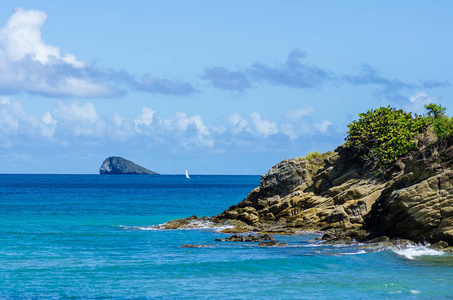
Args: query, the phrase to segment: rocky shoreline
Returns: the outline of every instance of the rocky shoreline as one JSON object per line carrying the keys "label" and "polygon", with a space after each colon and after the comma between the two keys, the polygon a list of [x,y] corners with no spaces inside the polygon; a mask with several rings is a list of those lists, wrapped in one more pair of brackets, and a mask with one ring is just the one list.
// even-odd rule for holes
{"label": "rocky shoreline", "polygon": [[436,248],[451,251],[453,244],[453,135],[449,135],[440,140],[427,134],[418,137],[418,150],[410,152],[400,158],[387,170],[379,172],[367,169],[354,149],[343,146],[312,160],[304,159],[287,159],[277,164],[261,177],[260,185],[249,194],[247,198],[216,216],[199,218],[195,216],[171,221],[160,226],[163,229],[192,228],[203,226],[230,226],[224,233],[238,233],[253,232],[257,234],[297,234],[304,231],[320,232],[325,242],[366,242],[370,244],[377,243],[381,245],[418,243],[432,245]]}

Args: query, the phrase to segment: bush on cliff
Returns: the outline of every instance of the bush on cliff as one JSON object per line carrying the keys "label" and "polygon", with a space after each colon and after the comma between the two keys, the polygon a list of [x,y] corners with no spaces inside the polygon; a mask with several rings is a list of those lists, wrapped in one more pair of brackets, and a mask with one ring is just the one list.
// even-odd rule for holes
{"label": "bush on cliff", "polygon": [[453,132],[453,118],[448,118],[450,117],[445,116],[446,108],[436,104],[432,103],[424,106],[428,113],[428,117],[431,129],[437,134],[439,138],[445,137],[444,136]]}
{"label": "bush on cliff", "polygon": [[417,144],[414,138],[417,134],[423,131],[429,125],[429,119],[423,116],[418,116],[412,117],[411,113],[407,113],[400,109],[398,110],[390,106],[374,110],[370,110],[365,113],[359,114],[360,119],[349,124],[346,141],[347,146],[356,148],[367,166],[373,169],[385,169],[394,163],[398,158],[412,150],[416,149]]}
{"label": "bush on cliff", "polygon": [[332,153],[330,152],[329,152],[322,154],[317,151],[313,151],[315,152],[308,153],[305,157],[300,157],[299,160],[306,160],[311,163],[317,165],[323,165],[324,163],[324,159]]}

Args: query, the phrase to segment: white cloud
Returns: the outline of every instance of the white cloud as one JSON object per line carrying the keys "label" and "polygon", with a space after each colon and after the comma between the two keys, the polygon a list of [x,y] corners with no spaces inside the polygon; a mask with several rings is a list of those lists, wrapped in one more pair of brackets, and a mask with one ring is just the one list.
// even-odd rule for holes
{"label": "white cloud", "polygon": [[106,121],[107,126],[106,131],[106,135],[105,139],[109,139],[115,141],[125,142],[131,139],[138,134],[139,134],[139,130],[137,130],[136,125],[132,121],[125,118],[115,113],[110,119]]}
{"label": "white cloud", "polygon": [[309,116],[314,110],[314,107],[310,107],[312,106],[298,109],[287,110],[285,117],[289,119],[298,119],[305,116]]}
{"label": "white cloud", "polygon": [[153,121],[153,117],[155,113],[155,111],[146,107],[143,107],[142,110],[143,113],[138,118],[134,120],[135,125],[135,129],[139,132],[141,132],[140,126],[149,126],[151,125]]}
{"label": "white cloud", "polygon": [[293,141],[302,136],[307,136],[311,135],[312,131],[309,125],[302,123],[294,123],[284,122],[280,124],[280,129],[282,133],[288,136],[291,141]]}
{"label": "white cloud", "polygon": [[41,124],[41,132],[42,136],[51,139],[53,139],[55,133],[56,125],[57,127],[57,122],[56,120],[52,118],[52,116],[50,112],[47,112],[43,115],[42,120],[43,124]]}
{"label": "white cloud", "polygon": [[51,97],[65,97],[69,96],[84,97],[115,97],[126,93],[126,89],[156,94],[162,94],[178,96],[192,95],[198,91],[187,82],[162,78],[153,78],[146,74],[141,81],[124,71],[117,71],[113,70],[105,71],[87,65],[83,62],[78,60],[74,54],[62,54],[59,47],[47,44],[42,38],[42,29],[47,19],[47,14],[42,11],[17,8],[0,31],[0,93],[10,94],[24,92]]}
{"label": "white cloud", "polygon": [[187,147],[193,144],[209,148],[214,146],[214,141],[211,137],[208,129],[202,120],[201,116],[197,115],[188,117],[186,113],[182,112],[177,112],[170,118],[165,119],[160,122],[162,130],[168,133],[173,133],[176,138],[178,139],[178,143],[182,146]]}
{"label": "white cloud", "polygon": [[426,111],[425,110],[424,106],[431,103],[435,103],[437,101],[437,97],[432,97],[428,95],[425,91],[421,91],[413,95],[408,98],[409,102],[409,104],[405,105],[404,109],[407,111],[413,112],[418,114],[422,114]]}
{"label": "white cloud", "polygon": [[7,148],[12,147],[18,139],[25,137],[32,137],[38,134],[40,124],[42,123],[37,117],[26,114],[21,103],[11,101],[9,97],[0,97],[0,147]]}
{"label": "white cloud", "polygon": [[20,103],[12,103],[7,97],[3,97],[0,101],[0,128],[1,132],[5,135],[11,135],[17,133],[19,126],[19,122],[24,118],[24,114],[22,106]]}
{"label": "white cloud", "polygon": [[261,119],[261,115],[259,113],[255,112],[249,115],[250,119],[252,125],[256,132],[257,132],[265,137],[278,133],[278,127],[276,123],[266,120]]}
{"label": "white cloud", "polygon": [[432,98],[427,95],[425,91],[421,91],[410,97],[409,96],[409,101],[413,103],[419,103],[421,102],[426,103],[429,101],[435,101],[436,99],[437,98]]}
{"label": "white cloud", "polygon": [[224,118],[225,126],[225,132],[229,134],[236,135],[245,132],[249,133],[257,137],[267,137],[274,134],[278,133],[278,125],[274,122],[268,120],[262,119],[261,114],[257,112],[253,112],[247,117],[242,117],[239,113],[235,112],[235,113],[228,115]]}
{"label": "white cloud", "polygon": [[288,136],[291,141],[293,141],[302,136],[309,136],[313,134],[316,130],[311,124],[311,117],[309,117],[314,111],[314,107],[308,107],[288,110],[285,114],[284,120],[280,124],[280,131],[284,134]]}
{"label": "white cloud", "polygon": [[328,129],[329,125],[330,126],[335,124],[333,123],[332,122],[327,120],[323,120],[320,124],[314,124],[314,127],[318,129],[321,133],[326,133]]}
{"label": "white cloud", "polygon": [[52,114],[55,118],[60,119],[66,121],[72,121],[80,123],[95,123],[99,118],[96,109],[92,103],[88,102],[80,106],[76,100],[67,105],[59,100],[56,107],[52,110]]}
{"label": "white cloud", "polygon": [[[229,115],[224,118],[225,126],[217,127],[216,133],[232,136],[234,135],[238,136],[242,133],[247,133],[256,138],[266,139],[274,135],[281,134],[286,135],[290,141],[294,141],[298,138],[312,136],[318,134],[327,134],[329,127],[334,125],[331,121],[325,120],[320,123],[314,122],[312,117],[310,116],[314,111],[314,107],[307,107],[303,108],[288,110],[279,122],[263,119],[260,113],[256,112],[251,113],[248,117],[243,117],[239,114],[237,112]],[[244,135],[242,138],[246,138]]]}
{"label": "white cloud", "polygon": [[54,46],[47,45],[41,38],[41,28],[47,19],[47,14],[41,11],[33,10],[25,10],[21,8],[16,8],[13,14],[5,25],[0,31],[0,42],[3,46],[4,52],[7,58],[12,61],[19,61],[27,55],[30,55],[34,59],[44,64],[58,63],[62,61],[76,67],[81,67],[85,64],[77,60],[74,55],[70,54],[61,57],[59,48]]}
{"label": "white cloud", "polygon": [[106,136],[106,126],[105,121],[100,119],[95,107],[92,103],[88,102],[81,105],[76,101],[71,102],[70,104],[66,104],[60,101],[59,101],[51,112],[51,116],[58,124],[58,128],[62,139],[69,135],[69,136],[99,138]]}
{"label": "white cloud", "polygon": [[16,8],[4,27],[0,28],[0,74],[0,91],[11,93],[23,91],[48,96],[54,96],[100,97],[117,95],[121,92],[91,73],[95,72],[88,68],[72,54],[61,55],[59,47],[49,45],[44,42],[41,35],[41,29],[47,19],[47,14],[41,11]]}
{"label": "white cloud", "polygon": [[224,120],[227,124],[227,125],[233,132],[234,133],[238,133],[246,129],[248,125],[248,124],[247,120],[243,118],[236,112],[232,114],[225,117]]}
{"label": "white cloud", "polygon": [[112,142],[129,143],[151,148],[162,147],[171,151],[179,151],[178,149],[201,149],[218,152],[239,151],[250,147],[264,151],[268,149],[274,149],[283,143],[296,144],[300,138],[318,139],[322,140],[322,136],[331,135],[334,124],[330,121],[314,122],[309,114],[314,110],[310,108],[296,109],[292,110],[294,119],[288,118],[291,112],[286,113],[280,121],[275,121],[263,118],[260,113],[254,112],[244,117],[237,112],[224,117],[223,122],[212,126],[207,126],[200,115],[189,115],[184,112],[178,112],[169,117],[160,118],[157,112],[147,107],[143,107],[141,113],[134,118],[129,119],[117,114],[106,116],[99,114],[96,108],[91,102],[81,103],[75,101],[68,103],[60,101],[49,111],[38,117],[26,113],[20,102],[12,102],[8,97],[2,97],[0,101],[0,139],[2,148],[12,147],[18,143],[43,143],[50,143],[54,146],[70,147],[80,145],[101,145]]}
{"label": "white cloud", "polygon": [[114,114],[112,118],[112,121],[116,128],[117,127],[121,127],[123,125],[124,119],[124,118],[117,114]]}

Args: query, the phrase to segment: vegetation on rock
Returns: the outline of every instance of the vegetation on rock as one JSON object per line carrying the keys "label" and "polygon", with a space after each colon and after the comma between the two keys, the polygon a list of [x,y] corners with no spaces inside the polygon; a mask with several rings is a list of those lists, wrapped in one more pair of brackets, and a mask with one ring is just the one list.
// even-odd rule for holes
{"label": "vegetation on rock", "polygon": [[305,157],[300,157],[299,160],[306,160],[311,163],[317,165],[323,165],[324,163],[324,159],[330,155],[332,153],[330,152],[329,152],[322,154],[316,151],[308,153]]}
{"label": "vegetation on rock", "polygon": [[418,116],[412,117],[411,113],[407,113],[400,109],[398,110],[389,106],[374,110],[370,110],[365,113],[359,114],[360,118],[358,121],[354,121],[348,125],[349,130],[346,140],[349,147],[357,148],[362,155],[362,157],[366,164],[372,168],[383,169],[394,163],[398,158],[412,150],[416,149],[417,145],[414,137],[424,129],[428,124],[428,119],[422,116]]}
{"label": "vegetation on rock", "polygon": [[359,114],[360,119],[349,124],[346,141],[346,145],[351,148],[355,148],[367,166],[373,169],[384,169],[393,164],[396,160],[410,151],[417,149],[417,143],[416,136],[420,133],[424,132],[429,128],[433,130],[439,138],[453,132],[453,119],[445,116],[446,107],[432,103],[424,107],[428,112],[428,116],[420,115],[416,115],[413,117],[411,113],[407,113],[400,109],[398,110],[390,106],[367,111],[368,112]]}
{"label": "vegetation on rock", "polygon": [[442,138],[453,131],[453,118],[448,118],[450,117],[445,116],[446,109],[440,105],[434,104],[432,103],[428,105],[425,105],[425,109],[427,109],[428,113],[428,117],[430,124],[430,128],[436,133],[439,138]]}
{"label": "vegetation on rock", "polygon": [[316,151],[308,153],[305,157],[301,157],[297,160],[301,161],[305,160],[309,162],[312,166],[313,168],[313,172],[316,173],[319,169],[324,167],[325,165],[325,159],[331,155],[333,153],[329,151],[323,154],[320,153]]}

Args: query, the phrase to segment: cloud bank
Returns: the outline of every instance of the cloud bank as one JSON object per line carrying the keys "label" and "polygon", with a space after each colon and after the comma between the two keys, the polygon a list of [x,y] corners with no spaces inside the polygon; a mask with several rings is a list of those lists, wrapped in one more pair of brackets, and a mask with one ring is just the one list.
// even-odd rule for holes
{"label": "cloud bank", "polygon": [[42,29],[48,17],[45,12],[34,10],[25,10],[21,8],[16,8],[6,24],[0,30],[0,94],[11,94],[23,92],[49,97],[115,97],[120,96],[130,90],[135,90],[154,94],[183,95],[193,94],[197,91],[188,83],[161,78],[152,78],[148,75],[144,76],[141,81],[124,71],[105,71],[89,66],[84,62],[78,60],[74,54],[66,54],[62,55],[58,47],[46,44],[41,35]]}
{"label": "cloud bank", "polygon": [[229,90],[243,91],[251,87],[249,80],[247,78],[245,73],[240,71],[236,72],[230,71],[223,67],[216,67],[212,68],[207,68],[204,70],[204,74],[202,78],[210,81],[213,86],[220,89]]}
{"label": "cloud bank", "polygon": [[449,83],[437,81],[422,81],[414,83],[410,83],[395,79],[390,79],[381,74],[377,69],[369,65],[361,65],[360,72],[358,75],[346,75],[342,78],[347,82],[356,86],[363,86],[367,85],[376,86],[379,88],[378,95],[382,95],[390,100],[401,101],[406,101],[408,98],[401,93],[408,90],[443,87],[448,86]]}
{"label": "cloud bank", "polygon": [[[17,8],[0,31],[0,94],[13,94],[23,92],[48,97],[76,97],[80,98],[97,97],[111,98],[120,96],[132,91],[173,96],[188,96],[200,92],[189,82],[146,74],[139,79],[124,70],[105,70],[78,60],[75,55],[68,53],[63,54],[57,46],[47,44],[42,38],[42,31],[48,16],[42,11]],[[379,73],[377,69],[369,65],[362,65],[358,74],[337,75],[330,71],[305,63],[306,52],[295,50],[288,54],[286,61],[272,65],[260,62],[256,62],[243,70],[232,71],[220,66],[205,68],[201,79],[208,81],[217,89],[244,92],[262,83],[298,89],[313,89],[327,83],[348,84],[355,86],[377,86],[377,95],[396,101],[407,100],[407,92],[447,86],[449,83],[432,80],[412,83],[397,79],[391,79]]]}
{"label": "cloud bank", "polygon": [[278,86],[283,86],[298,89],[309,89],[320,87],[324,84],[329,83],[337,85],[368,86],[376,87],[376,95],[392,101],[403,102],[408,100],[407,93],[419,89],[429,89],[450,86],[447,82],[433,80],[412,82],[406,82],[402,80],[389,78],[379,72],[377,68],[366,64],[362,65],[357,74],[352,74],[338,75],[331,71],[322,69],[313,65],[308,65],[301,61],[306,57],[306,53],[298,50],[293,50],[288,56],[285,62],[270,66],[268,64],[257,62],[242,71],[230,71],[224,67],[206,68],[202,78],[211,82],[212,86],[219,89],[244,92],[252,87],[253,82],[255,86],[261,83],[266,83]]}
{"label": "cloud bank", "polygon": [[328,80],[332,80],[333,76],[329,72],[316,67],[305,64],[300,61],[307,55],[303,51],[295,50],[289,54],[285,63],[272,67],[270,67],[262,63],[255,63],[252,67],[250,71],[252,77],[260,81],[266,81],[272,84],[286,86],[296,88],[312,88],[320,85]]}
{"label": "cloud bank", "polygon": [[2,97],[0,101],[0,148],[6,148],[25,143],[36,141],[36,145],[43,143],[51,144],[55,146],[67,147],[79,143],[101,144],[105,142],[124,142],[138,140],[157,146],[188,149],[214,149],[220,151],[227,151],[231,148],[237,149],[238,145],[248,145],[252,147],[258,141],[265,144],[276,138],[283,138],[289,142],[316,135],[340,135],[332,122],[326,120],[319,124],[313,121],[309,115],[315,110],[311,107],[302,108],[289,111],[279,120],[271,120],[257,112],[253,112],[247,115],[242,115],[237,112],[223,117],[222,123],[210,126],[206,125],[201,115],[188,115],[184,112],[176,112],[172,115],[167,117],[161,117],[158,112],[148,107],[143,107],[134,119],[125,118],[118,114],[107,116],[99,114],[94,104],[90,102],[82,103],[75,101],[68,103],[58,101],[53,108],[40,116],[27,114],[20,102],[14,102],[8,97]]}

